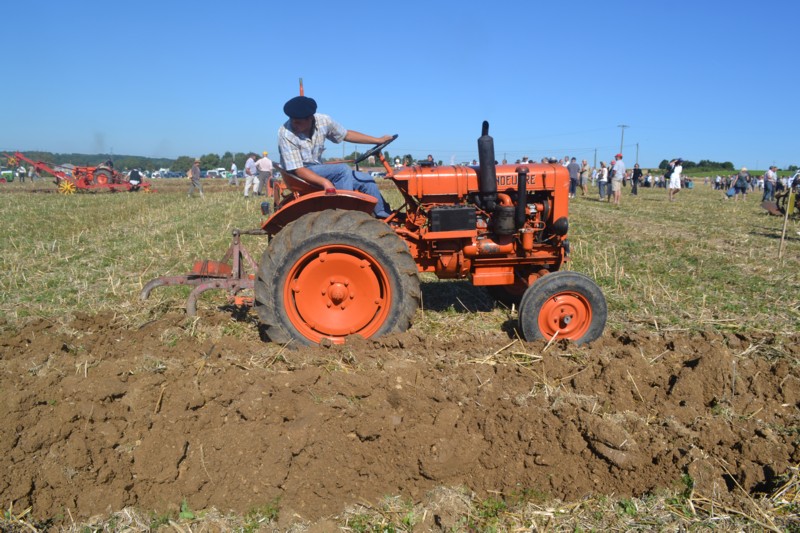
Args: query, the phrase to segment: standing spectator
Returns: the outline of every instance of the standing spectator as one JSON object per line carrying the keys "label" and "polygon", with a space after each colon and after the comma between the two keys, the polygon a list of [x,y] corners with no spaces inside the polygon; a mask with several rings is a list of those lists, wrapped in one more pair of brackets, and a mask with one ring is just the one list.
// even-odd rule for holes
{"label": "standing spectator", "polygon": [[608,179],[609,170],[608,169],[605,162],[601,160],[600,164],[600,168],[598,171],[597,179],[599,188],[599,196],[601,202],[606,198],[606,190]]}
{"label": "standing spectator", "polygon": [[200,181],[200,159],[195,159],[192,166],[189,171],[189,178],[191,181],[190,187],[187,196],[191,198],[195,189],[199,190],[200,197],[204,199],[204,195]]}
{"label": "standing spectator", "polygon": [[581,167],[577,162],[575,157],[572,157],[570,161],[566,166],[569,174],[570,183],[569,184],[569,198],[575,198],[579,175]]}
{"label": "standing spectator", "polygon": [[588,189],[588,185],[590,173],[590,168],[588,164],[587,160],[583,159],[581,165],[579,183],[582,192],[582,196],[586,196]]}
{"label": "standing spectator", "polygon": [[267,192],[267,195],[272,196],[272,183],[271,181],[272,177],[273,165],[271,161],[268,157],[268,151],[262,151],[262,157],[256,161],[256,165],[258,172],[258,194],[259,196],[263,195],[265,188]]}
{"label": "standing spectator", "polygon": [[613,202],[616,206],[620,204],[622,184],[625,176],[627,175],[622,153],[619,153],[615,156],[616,160],[614,166],[614,171],[612,181]]}
{"label": "standing spectator", "polygon": [[746,198],[747,191],[750,178],[749,174],[746,167],[742,167],[740,171],[737,175],[735,180],[733,184],[735,192],[734,195],[734,199],[739,200],[741,194],[741,198]]}
{"label": "standing spectator", "polygon": [[776,167],[771,165],[764,175],[764,193],[761,201],[774,201],[775,197],[774,195],[777,181]]}
{"label": "standing spectator", "polygon": [[238,186],[238,169],[234,159],[231,166],[229,180],[228,184],[231,185],[239,187]]}
{"label": "standing spectator", "polygon": [[674,201],[677,194],[681,188],[682,159],[678,158],[670,162],[671,172],[669,179],[668,190],[668,197],[669,201]]}
{"label": "standing spectator", "polygon": [[247,198],[251,189],[254,195],[258,194],[259,183],[257,166],[255,162],[256,154],[254,153],[250,153],[246,162],[244,171],[245,177],[244,197]]}
{"label": "standing spectator", "polygon": [[638,195],[638,187],[643,175],[642,171],[638,163],[634,165],[634,168],[632,174],[632,178],[631,180],[632,186],[631,195]]}
{"label": "standing spectator", "polygon": [[615,162],[615,156],[612,156],[608,164],[608,177],[606,189],[607,201],[611,203],[613,195],[612,187],[612,183],[614,175]]}
{"label": "standing spectator", "polygon": [[22,165],[20,165],[17,170],[17,177],[20,182],[23,183],[25,182],[27,174],[27,172],[26,168]]}

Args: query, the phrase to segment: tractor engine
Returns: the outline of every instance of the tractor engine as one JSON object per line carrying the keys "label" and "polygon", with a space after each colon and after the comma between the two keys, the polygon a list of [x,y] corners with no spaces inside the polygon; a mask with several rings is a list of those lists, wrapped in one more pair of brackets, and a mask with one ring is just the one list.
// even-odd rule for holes
{"label": "tractor engine", "polygon": [[491,286],[516,286],[521,292],[543,274],[559,270],[568,253],[568,198],[569,178],[567,169],[557,164],[495,165],[493,139],[488,134],[488,123],[484,122],[482,134],[478,140],[479,166],[432,166],[421,164],[396,170],[391,177],[406,199],[406,217],[397,222],[396,231],[408,244],[421,272],[434,272],[441,279],[468,278],[476,285]]}

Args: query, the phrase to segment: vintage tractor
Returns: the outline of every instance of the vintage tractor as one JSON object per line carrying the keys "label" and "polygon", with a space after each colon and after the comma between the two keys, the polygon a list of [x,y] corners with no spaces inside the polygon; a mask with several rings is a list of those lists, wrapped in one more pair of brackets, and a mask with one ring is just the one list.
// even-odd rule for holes
{"label": "vintage tractor", "polygon": [[568,258],[568,172],[559,164],[495,165],[493,139],[489,135],[486,121],[478,142],[479,166],[430,166],[424,163],[393,170],[381,152],[396,137],[367,151],[355,163],[377,156],[404,198],[404,204],[383,221],[371,215],[377,200],[357,191],[323,190],[280,168],[285,189],[276,193],[276,210],[260,227],[271,239],[254,274],[213,262],[214,275],[200,262],[189,276],[154,279],[141,294],[144,299],[155,285],[194,284],[190,312],[202,287],[227,288],[233,294],[245,288],[254,288],[254,308],[270,339],[280,343],[344,342],[350,334],[370,338],[408,329],[422,299],[418,272],[432,272],[441,279],[468,279],[477,286],[485,286],[498,301],[518,307],[519,329],[525,339],[568,339],[579,344],[597,339],[603,332],[608,312],[602,291],[588,276],[572,271],[559,271]]}
{"label": "vintage tractor", "polygon": [[78,191],[101,190],[107,190],[113,192],[124,190],[129,191],[135,191],[140,189],[146,192],[151,192],[151,184],[147,182],[143,183],[139,186],[130,183],[127,177],[113,168],[112,164],[106,163],[96,166],[75,166],[68,172],[64,169],[54,167],[41,161],[33,161],[20,152],[16,152],[12,155],[4,154],[10,164],[16,164],[21,161],[28,163],[37,173],[46,173],[54,176],[58,192],[62,194],[73,194]]}

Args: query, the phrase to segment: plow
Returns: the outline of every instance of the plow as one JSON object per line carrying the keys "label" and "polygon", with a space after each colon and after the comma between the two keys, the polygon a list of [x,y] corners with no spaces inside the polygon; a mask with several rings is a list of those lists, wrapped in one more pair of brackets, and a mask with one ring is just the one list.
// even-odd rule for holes
{"label": "plow", "polygon": [[226,290],[229,303],[239,306],[250,307],[254,304],[252,296],[240,294],[254,288],[254,279],[258,266],[256,262],[241,242],[241,234],[264,235],[261,229],[245,230],[234,229],[232,233],[232,243],[220,261],[204,260],[195,262],[191,272],[185,275],[169,276],[162,276],[149,281],[142,290],[140,296],[143,300],[148,298],[152,290],[158,287],[171,286],[189,286],[193,287],[186,304],[186,311],[189,316],[195,316],[197,312],[197,300],[204,292],[214,289]]}
{"label": "plow", "polygon": [[36,172],[49,174],[54,177],[58,192],[62,194],[73,194],[77,192],[107,190],[111,192],[122,191],[136,191],[140,189],[146,192],[153,192],[150,182],[143,182],[139,184],[132,182],[122,173],[114,169],[110,162],[95,166],[75,166],[68,170],[60,167],[52,166],[45,162],[31,160],[20,152],[16,152],[12,155],[3,154],[7,159],[11,167],[17,166],[21,161],[28,163]]}
{"label": "plow", "polygon": [[760,205],[771,214],[777,216],[796,217],[800,217],[800,170],[789,179],[789,186],[776,193],[774,201],[765,201]]}
{"label": "plow", "polygon": [[[230,302],[254,309],[268,339],[281,344],[344,343],[351,334],[370,339],[410,328],[422,301],[419,273],[429,272],[441,279],[464,279],[486,290],[498,303],[518,310],[518,333],[525,339],[566,339],[581,345],[599,338],[605,327],[608,311],[605,297],[592,278],[564,268],[569,261],[568,220],[569,175],[560,164],[497,165],[493,142],[485,121],[478,141],[479,165],[435,166],[424,162],[393,169],[382,152],[398,135],[368,150],[355,161],[355,170],[363,160],[376,156],[402,197],[404,203],[383,219],[372,215],[377,199],[362,192],[321,188],[276,165],[282,179],[274,194],[274,211],[262,204],[262,214],[268,215],[257,230],[234,231],[232,243],[221,261],[198,260],[187,275],[158,277],[146,284],[140,295],[144,301],[156,287],[183,285],[192,287],[185,309],[190,316],[197,313],[200,294],[213,288],[226,291]],[[256,261],[240,242],[243,234],[266,236],[260,261]]]}

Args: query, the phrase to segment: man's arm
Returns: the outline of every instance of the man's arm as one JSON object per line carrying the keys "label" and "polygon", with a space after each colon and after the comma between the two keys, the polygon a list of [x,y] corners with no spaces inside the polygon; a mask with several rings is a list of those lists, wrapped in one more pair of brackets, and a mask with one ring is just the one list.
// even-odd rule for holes
{"label": "man's arm", "polygon": [[344,140],[348,142],[359,144],[379,144],[388,141],[393,137],[390,135],[385,135],[381,137],[374,137],[352,130],[348,130]]}

